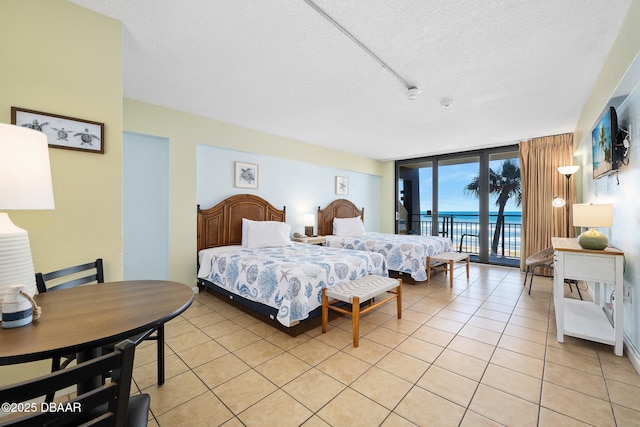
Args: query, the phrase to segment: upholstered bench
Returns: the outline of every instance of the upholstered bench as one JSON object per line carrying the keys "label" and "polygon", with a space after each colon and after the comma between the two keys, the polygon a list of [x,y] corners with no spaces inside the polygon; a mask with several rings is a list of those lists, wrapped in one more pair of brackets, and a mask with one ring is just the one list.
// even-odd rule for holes
{"label": "upholstered bench", "polygon": [[[374,275],[368,275],[348,282],[342,283],[332,287],[322,289],[322,332],[327,333],[328,315],[328,309],[352,316],[353,332],[353,343],[354,347],[358,347],[359,339],[359,316],[395,298],[397,301],[397,318],[400,319],[402,312],[402,280]],[[384,299],[374,303],[373,298],[386,292],[391,294]],[[341,302],[351,303],[351,311],[335,305]],[[370,300],[370,305],[362,310],[359,303]],[[328,302],[331,297],[332,301]]]}
{"label": "upholstered bench", "polygon": [[431,270],[442,270],[449,273],[450,286],[452,289],[453,281],[453,277],[454,263],[464,261],[466,265],[466,276],[469,280],[469,254],[461,252],[444,252],[432,256],[428,256],[426,261],[427,269],[427,281],[429,281],[431,276]]}

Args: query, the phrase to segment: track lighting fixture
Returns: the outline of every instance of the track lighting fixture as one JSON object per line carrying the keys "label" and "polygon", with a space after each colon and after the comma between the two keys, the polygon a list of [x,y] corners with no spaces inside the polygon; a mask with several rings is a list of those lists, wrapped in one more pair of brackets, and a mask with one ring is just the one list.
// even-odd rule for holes
{"label": "track lighting fixture", "polygon": [[412,100],[416,99],[417,95],[422,91],[416,87],[412,86],[407,88],[406,95],[408,98],[408,99]]}
{"label": "track lighting fixture", "polygon": [[408,83],[383,61],[374,53],[342,26],[311,0],[304,0],[307,4],[319,14],[343,33],[355,43],[359,47],[369,55],[385,69],[390,73],[405,86],[408,99],[414,100],[420,92],[418,88]]}

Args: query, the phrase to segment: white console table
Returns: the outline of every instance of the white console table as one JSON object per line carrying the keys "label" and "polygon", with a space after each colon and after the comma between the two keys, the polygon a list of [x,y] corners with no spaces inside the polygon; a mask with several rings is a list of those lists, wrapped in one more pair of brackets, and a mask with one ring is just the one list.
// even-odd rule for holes
{"label": "white console table", "polygon": [[[612,345],[616,356],[623,356],[623,306],[624,284],[623,276],[624,260],[624,253],[617,249],[608,247],[603,250],[588,250],[581,248],[576,239],[552,237],[552,243],[555,258],[554,285],[554,300],[558,342],[564,342],[564,335],[571,336]],[[570,299],[564,299],[564,279],[571,279],[595,282],[595,298],[594,302]],[[604,309],[600,288],[600,283],[610,283],[615,285],[615,294],[613,320],[613,324],[609,319]]]}

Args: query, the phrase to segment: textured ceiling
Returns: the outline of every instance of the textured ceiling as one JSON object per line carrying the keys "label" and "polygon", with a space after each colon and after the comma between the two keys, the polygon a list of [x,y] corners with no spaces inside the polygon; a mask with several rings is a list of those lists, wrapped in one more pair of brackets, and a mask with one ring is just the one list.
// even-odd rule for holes
{"label": "textured ceiling", "polygon": [[[415,101],[407,99],[405,86],[303,0],[70,0],[123,22],[124,96],[130,98],[306,142],[380,160],[398,159],[513,143],[524,139],[573,131],[617,35],[631,0],[315,0],[315,4],[343,26],[410,84],[422,90]],[[453,107],[444,110],[440,105],[445,98],[453,100]]]}

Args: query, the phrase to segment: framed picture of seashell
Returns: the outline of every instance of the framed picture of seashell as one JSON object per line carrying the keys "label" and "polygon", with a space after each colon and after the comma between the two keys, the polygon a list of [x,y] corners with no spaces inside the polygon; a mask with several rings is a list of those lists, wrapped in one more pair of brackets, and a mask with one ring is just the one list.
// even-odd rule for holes
{"label": "framed picture of seashell", "polygon": [[258,165],[249,163],[239,162],[235,162],[235,187],[242,188],[247,188],[254,189],[258,188]]}

